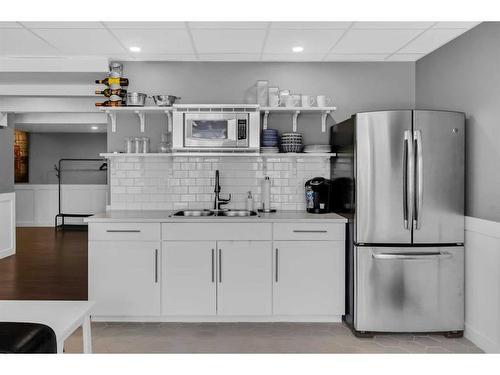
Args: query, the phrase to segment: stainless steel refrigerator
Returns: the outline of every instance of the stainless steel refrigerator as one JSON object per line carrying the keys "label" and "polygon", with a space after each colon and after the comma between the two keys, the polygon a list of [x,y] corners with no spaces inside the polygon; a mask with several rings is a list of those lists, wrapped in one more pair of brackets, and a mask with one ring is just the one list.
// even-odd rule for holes
{"label": "stainless steel refrigerator", "polygon": [[376,332],[441,332],[451,335],[463,335],[464,323],[464,154],[465,121],[463,113],[444,111],[414,110],[395,110],[359,113],[331,128],[332,150],[338,154],[332,161],[331,175],[333,182],[334,210],[349,217],[347,249],[347,309],[345,318],[355,333],[361,335]]}

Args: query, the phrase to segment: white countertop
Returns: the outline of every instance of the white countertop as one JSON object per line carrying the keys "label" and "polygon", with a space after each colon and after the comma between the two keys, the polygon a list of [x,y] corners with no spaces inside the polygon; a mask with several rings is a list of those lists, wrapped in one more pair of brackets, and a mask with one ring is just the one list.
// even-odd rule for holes
{"label": "white countertop", "polygon": [[311,214],[304,211],[289,211],[285,210],[274,213],[261,213],[257,216],[245,217],[191,217],[171,216],[177,211],[149,210],[112,210],[103,213],[99,213],[84,219],[85,222],[163,222],[243,222],[323,222],[346,223],[347,219],[335,213],[321,214]]}

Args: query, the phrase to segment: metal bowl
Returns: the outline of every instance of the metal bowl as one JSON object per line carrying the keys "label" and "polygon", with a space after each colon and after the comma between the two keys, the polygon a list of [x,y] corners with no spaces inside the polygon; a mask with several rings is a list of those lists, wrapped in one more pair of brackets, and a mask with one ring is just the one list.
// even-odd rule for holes
{"label": "metal bowl", "polygon": [[135,92],[128,92],[125,98],[127,107],[128,106],[133,106],[140,107],[144,106],[146,102],[147,94]]}
{"label": "metal bowl", "polygon": [[182,98],[172,95],[154,95],[150,97],[152,97],[154,101],[157,106],[171,106],[176,102],[174,101],[178,100]]}

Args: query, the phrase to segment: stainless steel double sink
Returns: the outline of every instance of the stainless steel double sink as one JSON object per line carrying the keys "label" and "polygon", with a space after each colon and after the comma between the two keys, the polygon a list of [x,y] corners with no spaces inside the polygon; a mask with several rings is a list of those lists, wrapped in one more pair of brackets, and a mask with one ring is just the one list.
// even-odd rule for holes
{"label": "stainless steel double sink", "polygon": [[258,213],[256,211],[242,210],[232,210],[183,210],[175,212],[172,216],[183,217],[241,217],[258,216]]}

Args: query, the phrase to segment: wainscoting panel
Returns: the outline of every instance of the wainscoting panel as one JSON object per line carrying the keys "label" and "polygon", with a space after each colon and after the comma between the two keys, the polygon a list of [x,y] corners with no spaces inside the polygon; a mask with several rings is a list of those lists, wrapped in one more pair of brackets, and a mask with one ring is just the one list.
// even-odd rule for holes
{"label": "wainscoting panel", "polygon": [[465,226],[466,230],[465,241],[465,294],[466,306],[465,313],[466,323],[465,336],[484,351],[488,353],[500,353],[500,223],[466,216]]}
{"label": "wainscoting panel", "polygon": [[16,200],[15,193],[6,193],[0,194],[0,259],[14,254],[16,242],[15,233],[15,216],[16,218],[15,203]]}
{"label": "wainscoting panel", "polygon": [[[55,216],[58,212],[58,186],[54,184],[41,185],[31,184],[18,184],[14,186],[17,199],[16,210],[17,226],[54,226],[54,220]],[[106,211],[107,191],[107,185],[64,185],[62,189],[62,209],[63,213],[96,213]],[[67,218],[66,222],[70,224],[83,223],[82,218]]]}

